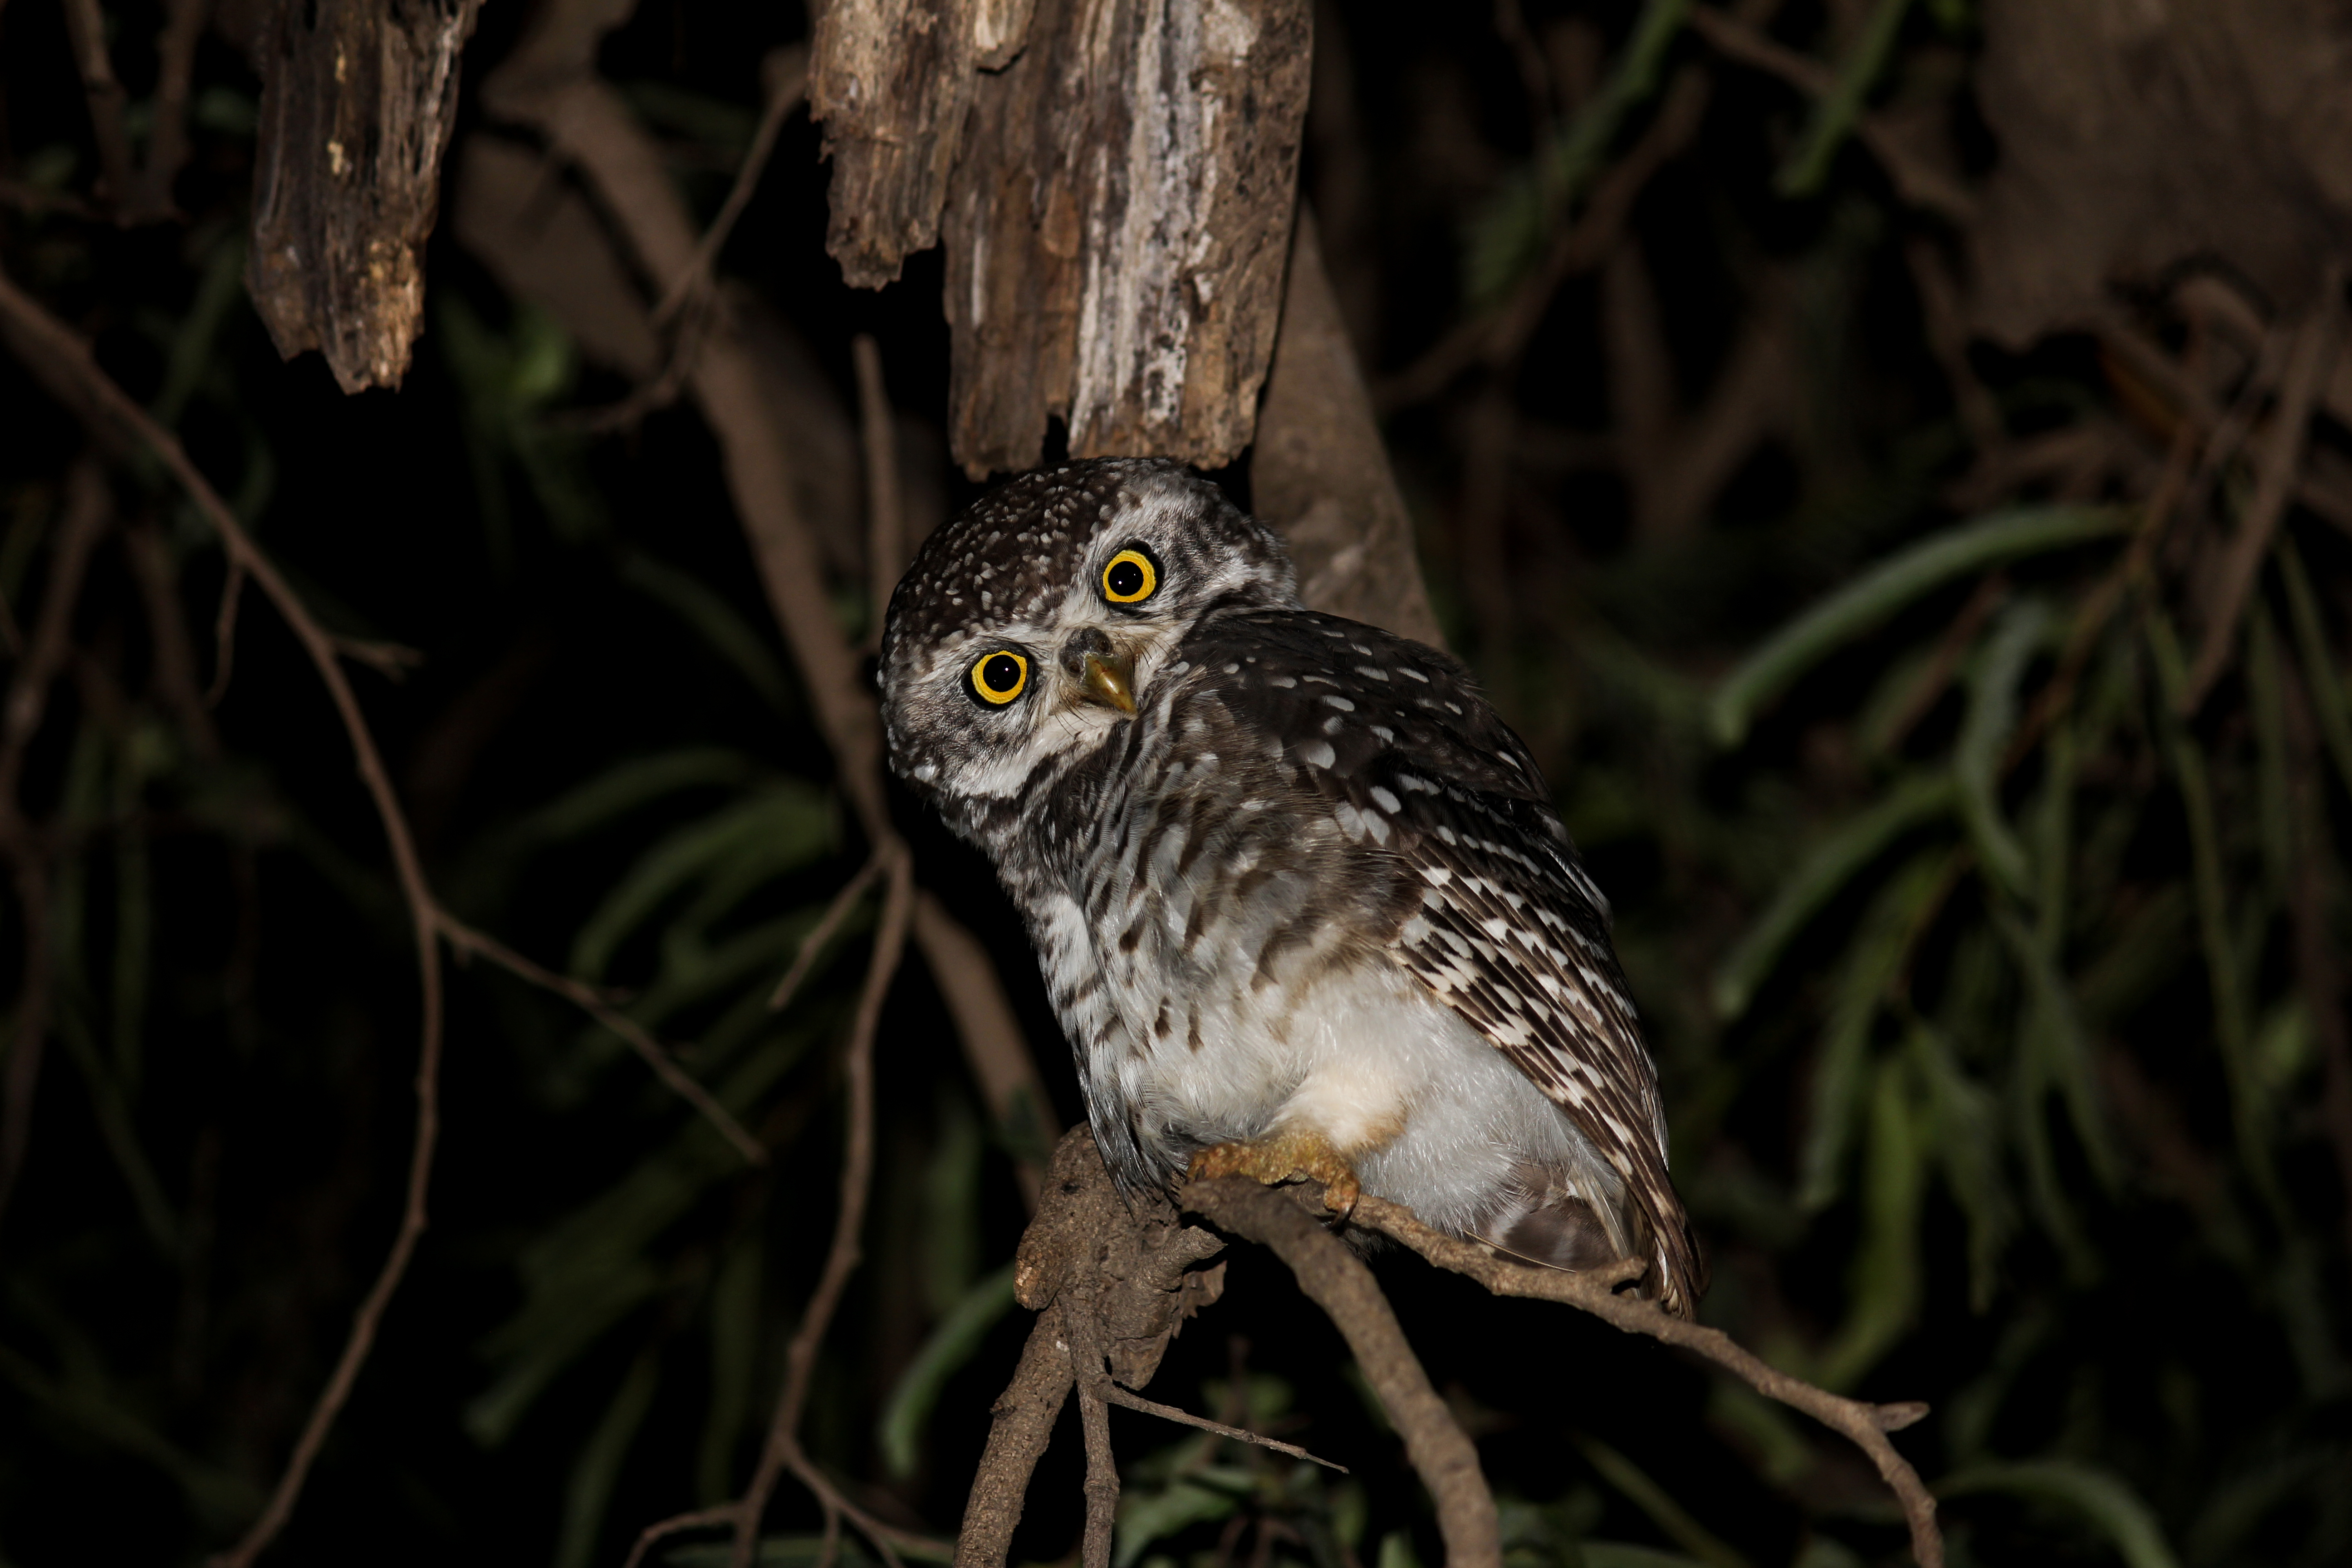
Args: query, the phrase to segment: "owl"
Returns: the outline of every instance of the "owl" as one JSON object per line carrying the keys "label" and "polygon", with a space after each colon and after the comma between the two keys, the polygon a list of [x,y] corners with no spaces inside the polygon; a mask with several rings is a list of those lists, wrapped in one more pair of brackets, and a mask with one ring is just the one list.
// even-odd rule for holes
{"label": "owl", "polygon": [[887,618],[879,673],[892,768],[991,862],[1026,922],[1104,1159],[1124,1190],[1171,1186],[1188,1173],[1318,1178],[1341,1213],[1363,1192],[1407,1205],[1430,1225],[1538,1265],[1579,1270],[1633,1257],[1649,1263],[1641,1289],[1686,1317],[1705,1282],[1673,1184],[1656,1079],[1611,941],[1607,901],[1584,871],[1527,749],[1448,656],[1380,629],[1305,609],[1280,540],[1184,467],[1155,460],[1073,462],[1013,479],[934,532],[895,591]]}

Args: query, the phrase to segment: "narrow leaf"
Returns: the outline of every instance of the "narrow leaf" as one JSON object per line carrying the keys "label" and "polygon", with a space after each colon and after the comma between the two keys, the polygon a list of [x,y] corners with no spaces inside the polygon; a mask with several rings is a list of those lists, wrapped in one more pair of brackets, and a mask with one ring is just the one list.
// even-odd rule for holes
{"label": "narrow leaf", "polygon": [[2130,516],[2121,510],[2065,505],[2048,505],[2002,510],[1948,528],[1889,556],[1775,633],[1717,687],[1709,710],[1710,728],[1719,744],[1732,747],[1744,740],[1760,708],[1830,652],[1859,637],[1920,596],[1956,578],[2007,562],[2118,534],[2127,527]]}
{"label": "narrow leaf", "polygon": [[1718,1016],[1727,1022],[1741,1016],[1795,936],[1862,871],[1906,832],[1949,811],[1957,795],[1951,777],[1938,773],[1914,775],[1898,784],[1876,804],[1848,822],[1816,847],[1719,967],[1712,987],[1712,998]]}
{"label": "narrow leaf", "polygon": [[1934,1489],[1944,1498],[1997,1492],[2058,1503],[2077,1512],[2102,1532],[2131,1568],[2179,1568],[2152,1510],[2127,1485],[2109,1472],[2070,1460],[2051,1459],[1982,1465],[1965,1468],[1948,1477]]}
{"label": "narrow leaf", "polygon": [[2307,572],[2291,538],[2280,537],[2274,553],[2286,591],[2298,659],[2309,685],[2321,731],[2345,789],[2352,793],[2352,702],[2347,702],[2344,682],[2328,641]]}
{"label": "narrow leaf", "polygon": [[2027,665],[2044,642],[2053,621],[2046,603],[2027,597],[2015,603],[1999,620],[1969,674],[1968,708],[1953,758],[1962,819],[1969,827],[1980,860],[2006,893],[2022,899],[2032,893],[2032,868],[2025,849],[2002,812],[1999,798],[2002,760],[2018,717],[2018,689]]}
{"label": "narrow leaf", "polygon": [[1942,857],[1925,853],[1916,858],[1879,895],[1853,937],[1833,1000],[1814,1073],[1810,1123],[1801,1156],[1799,1204],[1816,1210],[1833,1201],[1841,1189],[1841,1169],[1859,1109],[1872,1026],[1907,951],[1932,893],[1941,882]]}
{"label": "narrow leaf", "polygon": [[936,1326],[887,1397],[878,1427],[878,1443],[891,1475],[903,1481],[916,1472],[920,1438],[944,1384],[972,1356],[989,1331],[1013,1303],[1013,1265],[1008,1263],[973,1285]]}
{"label": "narrow leaf", "polygon": [[1911,0],[1880,0],[1839,68],[1830,88],[1818,100],[1802,139],[1775,178],[1775,188],[1782,196],[1801,197],[1817,194],[1824,184],[1834,156],[1861,115],[1869,94],[1882,77]]}

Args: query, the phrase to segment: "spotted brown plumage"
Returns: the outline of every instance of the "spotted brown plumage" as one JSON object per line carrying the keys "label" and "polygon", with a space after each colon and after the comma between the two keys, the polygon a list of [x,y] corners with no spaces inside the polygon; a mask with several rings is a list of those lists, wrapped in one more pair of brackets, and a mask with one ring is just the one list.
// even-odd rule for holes
{"label": "spotted brown plumage", "polygon": [[[882,658],[892,765],[991,859],[1029,927],[1106,1161],[1126,1187],[1171,1184],[1202,1152],[1265,1175],[1295,1168],[1410,1205],[1432,1224],[1544,1264],[1582,1268],[1633,1254],[1653,1263],[1642,1288],[1686,1316],[1704,1279],[1671,1180],[1655,1075],[1610,942],[1606,902],[1582,869],[1527,750],[1447,656],[1371,627],[1305,610],[1278,540],[1174,464],[1113,459],[1026,475],[975,505],[929,540],[892,600]],[[1013,698],[987,671],[1031,670]]]}

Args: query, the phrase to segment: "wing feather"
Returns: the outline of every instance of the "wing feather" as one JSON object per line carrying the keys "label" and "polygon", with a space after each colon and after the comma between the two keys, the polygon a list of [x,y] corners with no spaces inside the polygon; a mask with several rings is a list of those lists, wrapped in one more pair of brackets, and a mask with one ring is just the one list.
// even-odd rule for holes
{"label": "wing feather", "polygon": [[1357,623],[1289,610],[1215,616],[1188,637],[1182,657],[1198,669],[1249,667],[1246,677],[1217,689],[1236,724],[1280,742],[1290,784],[1339,816],[1364,859],[1381,865],[1396,881],[1392,958],[1486,1037],[1570,1118],[1622,1177],[1654,1243],[1657,1295],[1668,1310],[1688,1316],[1704,1284],[1701,1263],[1666,1169],[1664,1122],[1654,1069],[1610,936],[1608,903],[1583,869],[1526,746],[1482,698],[1465,669],[1439,652]]}

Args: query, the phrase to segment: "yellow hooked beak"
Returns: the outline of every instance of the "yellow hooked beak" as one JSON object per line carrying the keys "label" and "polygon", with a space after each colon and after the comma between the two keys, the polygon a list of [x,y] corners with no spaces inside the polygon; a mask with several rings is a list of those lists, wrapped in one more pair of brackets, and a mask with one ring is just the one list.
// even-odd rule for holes
{"label": "yellow hooked beak", "polygon": [[1089,652],[1083,659],[1080,687],[1087,697],[1114,709],[1125,715],[1131,716],[1137,711],[1132,692],[1133,656],[1122,653],[1105,655]]}

